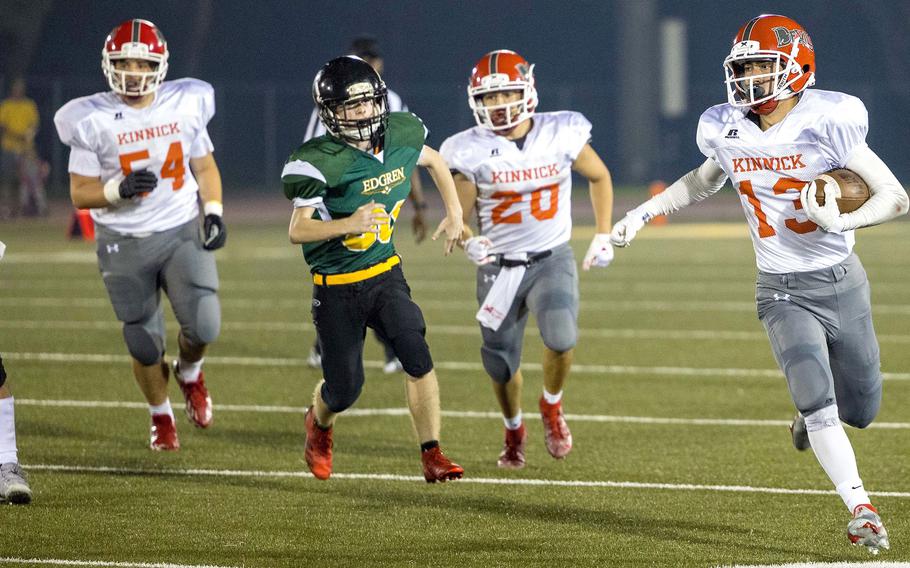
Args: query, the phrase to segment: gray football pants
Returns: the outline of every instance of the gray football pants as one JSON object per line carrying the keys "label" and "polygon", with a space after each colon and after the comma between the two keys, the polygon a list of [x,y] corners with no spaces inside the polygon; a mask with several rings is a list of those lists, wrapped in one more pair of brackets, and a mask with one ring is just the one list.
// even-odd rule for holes
{"label": "gray football pants", "polygon": [[759,272],[756,287],[756,299],[759,317],[767,332],[775,358],[786,377],[793,402],[803,416],[837,403],[841,420],[852,426],[862,428],[868,426],[876,416],[880,407],[882,388],[879,347],[872,324],[869,283],[864,269],[857,255],[851,255],[841,263],[828,268],[807,272],[776,274]]}
{"label": "gray football pants", "polygon": [[123,335],[131,355],[143,365],[150,365],[159,361],[165,350],[165,332],[163,310],[160,299],[161,289],[167,294],[184,337],[193,345],[204,345],[216,340],[220,330],[220,304],[217,296],[218,280],[214,254],[202,248],[198,220],[194,219],[181,226],[140,238],[123,235],[99,226],[97,232],[97,253],[101,274],[118,320],[123,323]]}
{"label": "gray football pants", "polygon": [[[575,347],[578,335],[577,323],[579,298],[577,269],[572,248],[566,243],[552,249],[552,254],[528,267],[523,277],[510,310],[496,332],[481,325],[483,341],[481,355],[484,368],[494,381],[501,384],[507,383],[519,368],[524,336],[524,331],[530,311],[534,313],[542,340],[548,349],[558,352],[565,352]],[[494,263],[478,267],[477,278],[477,304],[482,305],[501,267]]]}

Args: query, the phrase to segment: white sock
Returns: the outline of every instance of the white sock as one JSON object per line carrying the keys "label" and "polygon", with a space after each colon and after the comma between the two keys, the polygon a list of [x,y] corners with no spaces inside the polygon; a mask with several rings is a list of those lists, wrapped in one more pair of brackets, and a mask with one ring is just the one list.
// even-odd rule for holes
{"label": "white sock", "polygon": [[193,383],[197,381],[200,373],[204,358],[201,359],[195,362],[188,362],[180,358],[178,363],[179,375],[178,379],[184,383]]}
{"label": "white sock", "polygon": [[543,396],[547,403],[551,405],[556,404],[560,402],[562,397],[563,392],[561,389],[558,393],[554,394],[549,393],[545,388],[543,391]]}
{"label": "white sock", "polygon": [[149,410],[151,415],[162,415],[162,414],[170,416],[173,420],[174,416],[172,409],[169,399],[166,399],[165,402],[159,405],[149,405]]}
{"label": "white sock", "polygon": [[14,411],[14,401],[13,397],[0,399],[0,463],[18,462],[17,456]]}
{"label": "white sock", "polygon": [[859,475],[854,452],[850,442],[839,419],[837,405],[831,405],[804,417],[811,446],[819,462],[834,485],[838,493],[851,513],[858,505],[871,503]]}
{"label": "white sock", "polygon": [[504,422],[506,429],[511,430],[516,430],[520,428],[522,424],[522,413],[520,409],[514,417],[510,418],[503,417]]}

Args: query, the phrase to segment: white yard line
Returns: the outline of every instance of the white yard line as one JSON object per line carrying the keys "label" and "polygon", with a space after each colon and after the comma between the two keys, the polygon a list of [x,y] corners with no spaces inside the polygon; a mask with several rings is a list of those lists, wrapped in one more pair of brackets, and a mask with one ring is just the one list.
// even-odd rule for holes
{"label": "white yard line", "polygon": [[[658,425],[760,427],[781,427],[789,425],[789,420],[732,419],[710,418],[683,418],[604,415],[566,414],[566,418],[574,422],[619,423]],[[64,400],[15,398],[16,406],[26,406],[60,408],[79,408],[102,409],[114,408],[147,410],[147,403],[131,401]],[[307,407],[272,405],[252,405],[216,404],[217,411],[262,413],[305,414]],[[409,409],[402,408],[352,408],[344,412],[345,417],[409,416]],[[500,413],[492,411],[469,411],[443,410],[442,415],[448,418],[501,420]],[[874,422],[869,428],[900,430],[910,429],[910,423],[898,422]]]}
{"label": "white yard line", "polygon": [[151,562],[96,561],[86,560],[57,559],[21,558],[11,557],[0,557],[0,564],[50,565],[57,566],[75,566],[98,567],[129,568],[240,568],[238,567],[190,564],[182,564]]}
{"label": "white yard line", "polygon": [[[756,309],[754,302],[730,301],[653,301],[639,300],[591,301],[581,300],[580,307],[585,310],[652,312],[748,312],[755,313]],[[0,297],[0,306],[46,308],[82,308],[109,307],[109,299],[102,297],[48,297],[38,298],[27,296]],[[285,298],[261,299],[225,298],[220,302],[225,308],[244,309],[307,308],[308,304],[305,299],[291,299]],[[418,302],[422,308],[445,311],[477,310],[476,300],[428,300],[422,299]],[[910,304],[874,304],[873,308],[876,316],[897,315],[910,315]]]}
{"label": "white yard line", "polygon": [[[640,366],[573,364],[572,371],[578,374],[646,375],[712,377],[759,378],[784,379],[778,369],[719,368],[678,367],[666,366]],[[48,363],[128,363],[131,359],[126,355],[77,353],[26,352],[9,352],[2,355],[10,360],[33,361]],[[231,356],[206,356],[206,363],[239,366],[248,366],[303,367],[307,365],[305,358],[236,357]],[[448,361],[436,361],[435,368],[443,370],[460,371],[483,371],[481,362]],[[899,381],[910,380],[910,373],[892,373],[886,372],[882,374],[885,379]],[[521,368],[525,371],[542,372],[542,365],[538,363],[522,363]],[[366,368],[381,368],[386,364],[382,361],[363,361]]]}
{"label": "white yard line", "polygon": [[[613,328],[579,328],[579,336],[615,339],[701,340],[732,341],[767,341],[766,333],[760,331],[684,330]],[[8,320],[0,321],[0,329],[34,329],[120,331],[121,323],[112,320]],[[222,323],[222,329],[233,331],[270,331],[311,332],[315,330],[313,323],[303,322],[260,321],[230,321]],[[479,335],[479,327],[475,325],[457,325],[435,324],[427,331],[432,335],[444,335],[475,336]],[[902,334],[878,334],[878,340],[882,343],[910,344],[910,335]],[[526,337],[539,335],[538,330],[528,327],[525,331]]]}
{"label": "white yard line", "polygon": [[[468,476],[456,483],[492,485],[568,487],[588,488],[637,489],[747,493],[803,495],[837,495],[834,490],[809,489],[731,485],[683,484],[598,480],[565,480],[522,478],[480,478]],[[28,471],[47,471],[93,474],[137,475],[261,478],[265,477],[280,478],[313,478],[312,474],[304,471],[229,470],[213,469],[173,469],[125,468],[106,466],[80,466],[56,464],[32,464],[24,463],[23,467]],[[332,472],[332,479],[353,480],[414,482],[425,483],[422,476],[391,474],[340,473]],[[898,498],[910,498],[910,492],[878,491],[869,495]]]}

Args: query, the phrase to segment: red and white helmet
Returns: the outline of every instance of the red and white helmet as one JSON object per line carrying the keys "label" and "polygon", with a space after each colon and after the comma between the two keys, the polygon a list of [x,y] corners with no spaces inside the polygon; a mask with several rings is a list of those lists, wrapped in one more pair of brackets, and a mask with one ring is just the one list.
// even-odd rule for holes
{"label": "red and white helmet", "polygon": [[[132,19],[123,22],[113,29],[106,39],[102,53],[102,69],[111,89],[120,95],[133,96],[142,96],[155,92],[164,79],[168,66],[168,53],[166,40],[160,30],[150,21],[139,19]],[[139,59],[153,63],[154,70],[149,72],[126,72],[115,68],[114,61],[124,59]],[[128,89],[126,75],[140,78],[138,88]]]}
{"label": "red and white helmet", "polygon": [[[517,53],[509,50],[496,50],[485,55],[474,65],[468,87],[469,104],[478,125],[493,130],[507,130],[513,128],[534,114],[538,101],[533,74],[534,66]],[[485,106],[482,101],[483,95],[501,91],[518,91],[522,92],[520,100],[500,105]],[[501,110],[505,111],[505,122],[499,121],[494,124],[492,114]]]}
{"label": "red and white helmet", "polygon": [[[734,107],[750,107],[762,114],[772,111],[777,102],[794,96],[814,84],[816,70],[814,48],[811,40],[805,29],[792,19],[780,15],[766,14],[752,19],[741,28],[734,39],[730,53],[724,61],[728,101]],[[744,65],[750,62],[771,62],[773,66],[770,72],[757,75],[745,76]],[[763,86],[770,78],[771,88],[767,89]]]}

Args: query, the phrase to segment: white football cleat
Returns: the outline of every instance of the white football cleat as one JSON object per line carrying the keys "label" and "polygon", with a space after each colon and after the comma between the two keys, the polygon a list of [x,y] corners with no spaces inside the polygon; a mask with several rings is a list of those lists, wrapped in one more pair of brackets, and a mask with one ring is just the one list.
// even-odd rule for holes
{"label": "white football cleat", "polygon": [[854,518],[849,522],[847,530],[848,536],[852,544],[865,546],[873,555],[877,555],[880,549],[890,549],[890,544],[887,532],[876,509],[870,504],[856,506],[854,513]]}
{"label": "white football cleat", "polygon": [[396,357],[386,362],[383,367],[383,374],[391,374],[403,371],[403,367],[399,359]]}
{"label": "white football cleat", "polygon": [[29,504],[32,498],[32,493],[24,474],[19,464],[14,462],[0,464],[0,500],[14,504]]}

